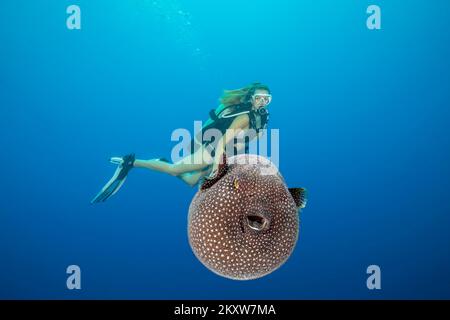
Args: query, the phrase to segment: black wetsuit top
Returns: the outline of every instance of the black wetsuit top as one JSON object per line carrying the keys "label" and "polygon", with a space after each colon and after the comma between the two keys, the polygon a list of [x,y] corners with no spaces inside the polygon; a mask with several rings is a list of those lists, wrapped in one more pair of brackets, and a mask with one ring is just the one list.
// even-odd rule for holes
{"label": "black wetsuit top", "polygon": [[[195,145],[202,144],[206,146],[214,142],[214,138],[212,141],[202,141],[204,132],[209,129],[217,129],[224,135],[231,124],[240,114],[248,114],[249,118],[249,128],[255,130],[257,135],[262,129],[266,129],[268,124],[269,116],[267,109],[263,107],[256,110],[253,109],[251,104],[247,103],[228,107],[224,109],[217,115],[214,109],[210,111],[210,118],[203,127],[201,131],[197,134],[196,139],[192,139],[191,146],[191,151],[194,152]],[[247,136],[245,139],[245,153],[248,153],[250,140]],[[228,113],[222,115],[226,109]],[[212,156],[214,156],[213,152]]]}

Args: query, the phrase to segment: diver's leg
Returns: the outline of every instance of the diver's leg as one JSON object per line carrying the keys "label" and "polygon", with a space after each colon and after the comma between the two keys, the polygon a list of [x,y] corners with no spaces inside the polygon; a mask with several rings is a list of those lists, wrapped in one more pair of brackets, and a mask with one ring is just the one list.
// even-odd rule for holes
{"label": "diver's leg", "polygon": [[189,185],[191,186],[195,186],[201,178],[207,175],[208,175],[212,168],[212,166],[208,166],[205,170],[190,172],[181,174],[177,176],[179,178]]}
{"label": "diver's leg", "polygon": [[134,163],[134,167],[137,168],[145,168],[161,172],[169,173],[172,164],[162,160],[158,159],[150,159],[148,160],[136,159]]}
{"label": "diver's leg", "polygon": [[194,171],[203,170],[210,165],[204,159],[208,156],[206,151],[204,156],[203,148],[201,148],[193,154],[187,156],[179,161],[175,163],[171,163],[157,159],[143,160],[136,159],[134,163],[134,167],[141,168],[145,168],[166,173],[175,176],[185,173]]}

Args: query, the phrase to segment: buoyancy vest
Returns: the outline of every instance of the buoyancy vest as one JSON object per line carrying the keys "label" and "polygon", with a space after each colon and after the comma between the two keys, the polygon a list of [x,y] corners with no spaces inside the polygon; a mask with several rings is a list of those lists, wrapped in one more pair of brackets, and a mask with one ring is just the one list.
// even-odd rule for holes
{"label": "buoyancy vest", "polygon": [[[241,104],[225,107],[221,105],[216,109],[212,109],[209,113],[210,118],[204,124],[200,132],[197,133],[192,142],[192,146],[194,149],[194,144],[202,144],[206,145],[214,141],[207,141],[203,142],[203,133],[210,129],[216,129],[220,131],[223,136],[231,125],[231,124],[237,117],[243,114],[248,114],[249,118],[249,128],[255,130],[257,135],[262,130],[267,128],[269,117],[269,112],[264,106],[256,110],[252,108],[251,103],[243,103]],[[248,141],[246,141],[246,153],[248,150]]]}

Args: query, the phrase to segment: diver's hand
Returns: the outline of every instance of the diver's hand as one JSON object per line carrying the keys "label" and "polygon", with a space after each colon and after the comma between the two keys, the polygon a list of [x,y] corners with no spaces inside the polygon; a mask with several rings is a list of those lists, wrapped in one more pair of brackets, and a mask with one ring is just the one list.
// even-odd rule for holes
{"label": "diver's hand", "polygon": [[218,172],[218,168],[217,167],[213,167],[210,173],[206,178],[207,180],[211,180],[213,179],[217,176]]}
{"label": "diver's hand", "polygon": [[211,171],[209,175],[210,179],[211,178],[217,177],[216,176],[219,170],[219,166],[220,164],[217,158],[213,160],[212,167]]}

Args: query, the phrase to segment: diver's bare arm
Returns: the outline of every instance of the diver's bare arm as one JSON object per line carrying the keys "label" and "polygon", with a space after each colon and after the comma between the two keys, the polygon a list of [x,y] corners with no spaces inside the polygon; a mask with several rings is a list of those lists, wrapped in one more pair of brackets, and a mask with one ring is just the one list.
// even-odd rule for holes
{"label": "diver's bare arm", "polygon": [[216,146],[215,151],[215,155],[212,169],[211,174],[214,175],[217,171],[219,165],[222,159],[223,155],[225,151],[225,146],[242,130],[247,130],[249,127],[249,118],[247,114],[244,114],[237,117],[231,124],[229,128],[232,134],[225,134],[219,141]]}

